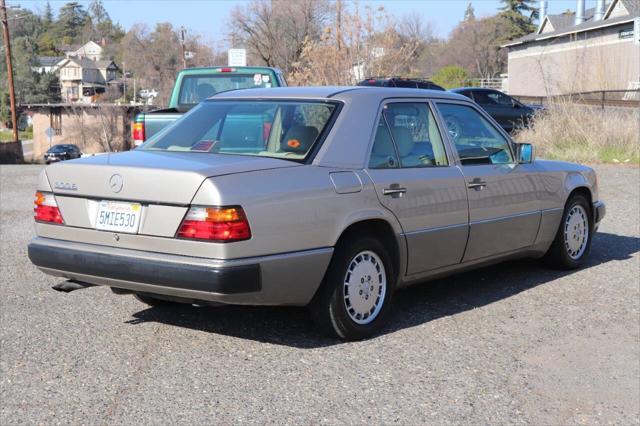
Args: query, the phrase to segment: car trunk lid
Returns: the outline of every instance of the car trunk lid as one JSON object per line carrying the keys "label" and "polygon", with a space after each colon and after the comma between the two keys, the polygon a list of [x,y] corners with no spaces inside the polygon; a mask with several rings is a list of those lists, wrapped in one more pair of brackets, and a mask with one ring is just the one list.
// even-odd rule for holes
{"label": "car trunk lid", "polygon": [[46,174],[55,194],[68,195],[79,197],[118,200],[126,200],[158,204],[188,205],[205,178],[259,170],[299,166],[299,163],[272,158],[202,153],[159,152],[138,150],[123,153],[98,155],[51,166],[46,169]]}

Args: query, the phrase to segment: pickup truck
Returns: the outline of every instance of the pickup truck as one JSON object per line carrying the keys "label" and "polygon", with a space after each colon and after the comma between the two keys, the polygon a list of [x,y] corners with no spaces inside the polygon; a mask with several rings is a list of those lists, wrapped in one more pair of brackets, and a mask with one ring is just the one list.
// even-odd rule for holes
{"label": "pickup truck", "polygon": [[163,109],[140,113],[136,116],[132,124],[132,138],[136,147],[164,128],[175,121],[197,104],[219,92],[237,89],[254,88],[265,88],[286,86],[286,82],[280,70],[275,68],[265,67],[241,67],[219,67],[193,68],[181,70],[178,74],[170,97],[169,106]]}

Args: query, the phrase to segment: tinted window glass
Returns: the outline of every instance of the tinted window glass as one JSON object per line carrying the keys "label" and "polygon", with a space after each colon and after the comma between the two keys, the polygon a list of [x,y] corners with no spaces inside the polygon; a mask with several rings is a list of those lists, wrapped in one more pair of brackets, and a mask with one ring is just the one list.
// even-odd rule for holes
{"label": "tinted window glass", "polygon": [[477,111],[471,107],[457,104],[438,103],[438,107],[444,119],[448,132],[454,143],[462,164],[468,165],[479,164],[499,164],[512,163],[513,161],[508,140],[487,120]]}
{"label": "tinted window glass", "polygon": [[401,167],[422,167],[447,165],[447,159],[442,140],[434,117],[427,103],[395,103],[386,105],[384,112],[385,117],[391,128],[391,133],[400,158]]}
{"label": "tinted window glass", "polygon": [[417,88],[417,84],[415,81],[407,80],[394,80],[395,86],[395,87],[404,88]]}
{"label": "tinted window glass", "polygon": [[509,106],[509,107],[513,106],[513,103],[511,98],[499,92],[488,92],[487,95],[494,103],[504,106]]}
{"label": "tinted window glass", "polygon": [[380,117],[377,128],[368,168],[374,169],[399,168],[399,163],[396,151],[391,138],[389,129],[383,117]]}
{"label": "tinted window glass", "polygon": [[496,101],[490,97],[488,96],[488,92],[484,91],[474,91],[473,94],[473,98],[478,104],[487,105],[495,105]]}
{"label": "tinted window glass", "polygon": [[273,83],[271,74],[249,74],[221,73],[219,74],[197,76],[187,76],[183,77],[178,103],[181,105],[194,105],[210,97],[219,92],[236,89],[271,87]]}
{"label": "tinted window glass", "polygon": [[336,103],[273,101],[268,102],[244,101],[208,101],[200,104],[173,124],[152,137],[138,149],[149,150],[200,152],[228,154],[254,155],[297,160],[305,159],[329,122],[336,109]]}

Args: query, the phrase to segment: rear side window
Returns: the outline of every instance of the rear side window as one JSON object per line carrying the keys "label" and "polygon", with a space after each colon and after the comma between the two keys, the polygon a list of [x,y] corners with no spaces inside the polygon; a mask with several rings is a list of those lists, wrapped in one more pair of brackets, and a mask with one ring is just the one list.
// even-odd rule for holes
{"label": "rear side window", "polygon": [[435,118],[427,103],[393,103],[385,106],[379,123],[369,164],[369,168],[393,168],[397,167],[408,168],[438,166],[446,166],[448,163],[442,138],[436,123]]}
{"label": "rear side window", "polygon": [[438,103],[437,106],[443,117],[449,134],[453,142],[463,165],[494,164],[501,164],[514,163],[510,148],[510,143],[494,126],[472,107],[458,104]]}

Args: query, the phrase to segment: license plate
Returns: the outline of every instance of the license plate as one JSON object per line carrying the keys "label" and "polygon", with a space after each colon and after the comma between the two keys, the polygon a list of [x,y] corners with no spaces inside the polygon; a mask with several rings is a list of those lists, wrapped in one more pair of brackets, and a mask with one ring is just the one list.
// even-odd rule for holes
{"label": "license plate", "polygon": [[122,232],[123,233],[137,233],[139,227],[141,211],[141,205],[137,203],[120,202],[110,201],[100,201],[96,222],[96,229],[101,230]]}

